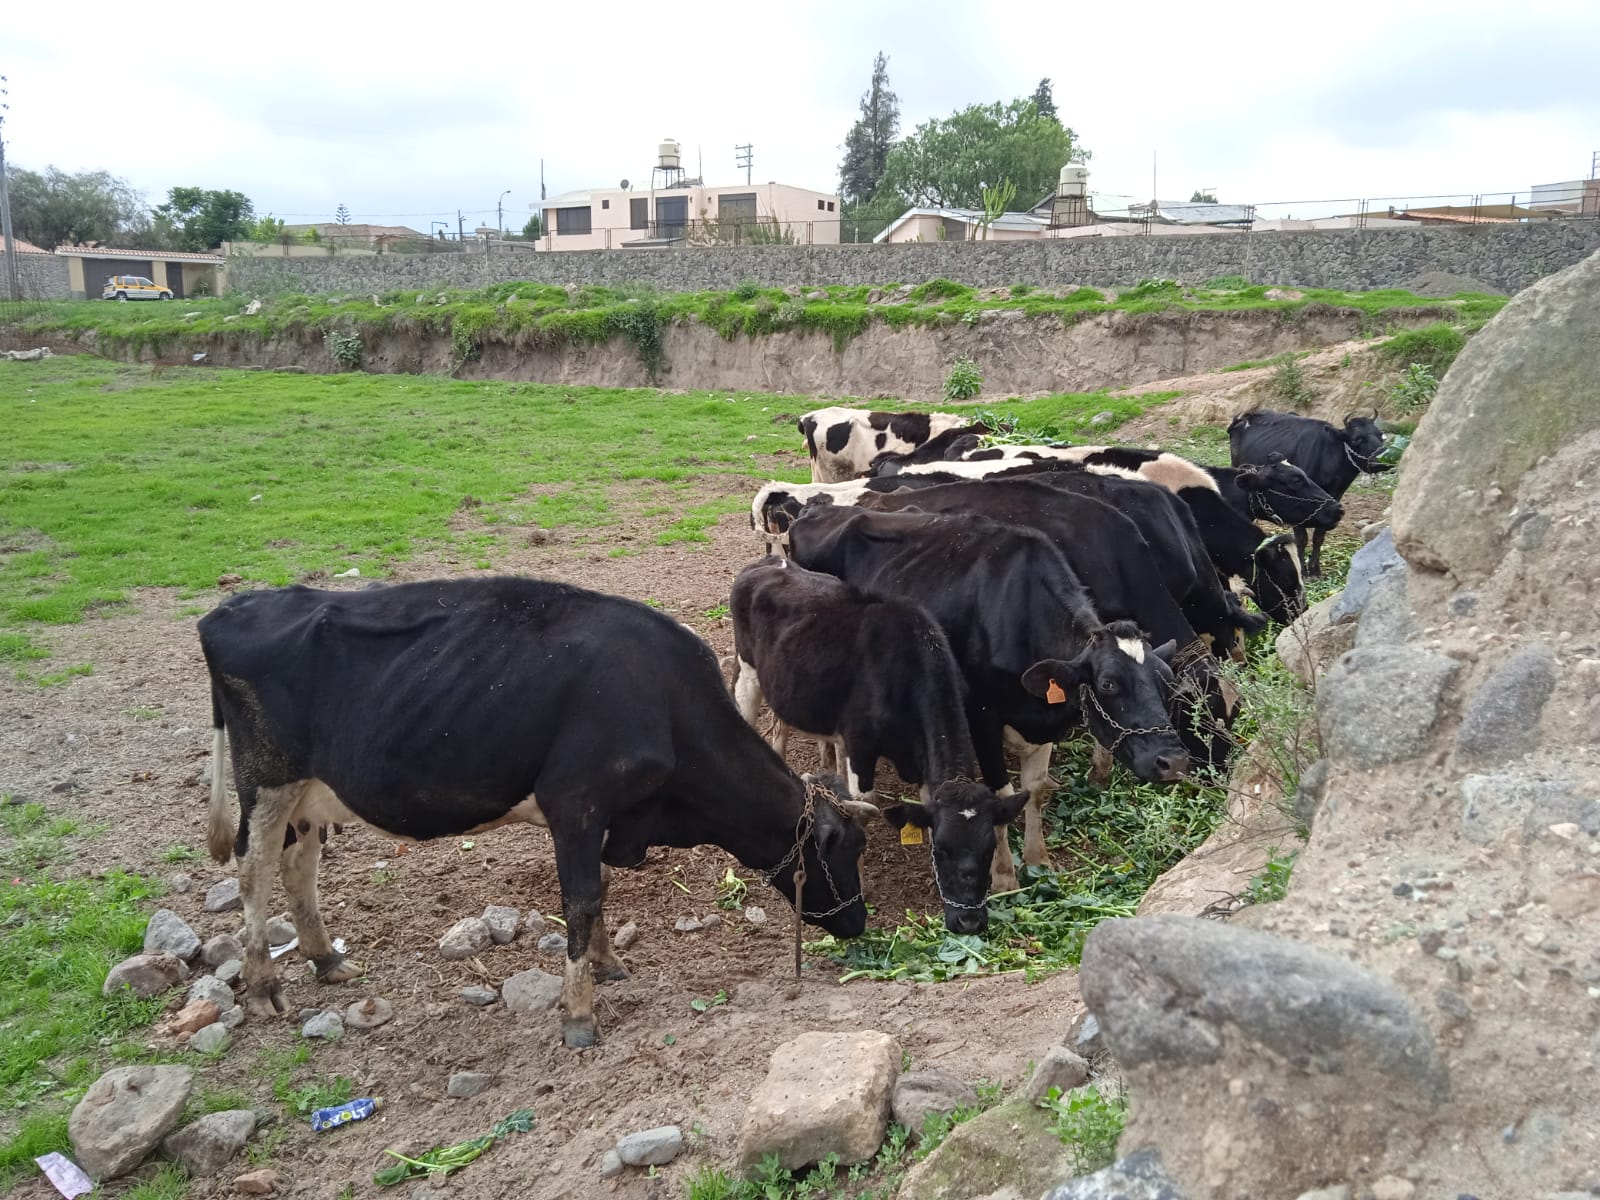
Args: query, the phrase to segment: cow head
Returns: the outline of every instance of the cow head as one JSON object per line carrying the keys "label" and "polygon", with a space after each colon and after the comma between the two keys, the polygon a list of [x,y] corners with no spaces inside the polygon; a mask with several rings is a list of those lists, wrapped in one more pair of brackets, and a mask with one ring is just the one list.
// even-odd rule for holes
{"label": "cow head", "polygon": [[[867,914],[862,892],[860,862],[867,840],[859,818],[846,807],[851,801],[846,781],[836,775],[806,775],[803,780],[812,804],[813,821],[801,849],[806,874],[799,909],[804,920],[841,939],[859,936],[866,928]],[[795,901],[795,878],[792,864],[778,871],[770,883],[794,905]]]}
{"label": "cow head", "polygon": [[1394,465],[1378,461],[1377,456],[1384,450],[1384,437],[1378,426],[1375,409],[1372,417],[1346,416],[1341,437],[1352,461],[1361,471],[1374,474],[1392,470]]}
{"label": "cow head", "polygon": [[1274,452],[1265,464],[1242,468],[1237,477],[1238,486],[1247,494],[1251,516],[1286,526],[1331,529],[1343,518],[1343,505],[1297,467]]}
{"label": "cow head", "polygon": [[1167,699],[1174,678],[1169,663],[1176,646],[1173,641],[1154,648],[1135,623],[1119,620],[1094,630],[1085,648],[1072,660],[1046,659],[1032,665],[1021,679],[1025,690],[1053,704],[1081,701],[1083,721],[1095,738],[1141,779],[1166,782],[1178,779],[1188,771],[1190,758],[1168,716]]}
{"label": "cow head", "polygon": [[935,788],[927,804],[896,804],[884,809],[883,816],[897,829],[909,824],[925,830],[929,837],[937,886],[942,901],[946,928],[954,934],[983,933],[988,925],[987,899],[992,861],[996,846],[996,827],[1008,824],[1020,814],[1028,798],[1024,791],[1002,798],[982,784],[951,779]]}
{"label": "cow head", "polygon": [[1256,602],[1265,614],[1273,620],[1286,625],[1291,623],[1305,610],[1305,594],[1298,555],[1293,545],[1294,537],[1288,532],[1265,539],[1256,549],[1253,556],[1254,574],[1249,583]]}

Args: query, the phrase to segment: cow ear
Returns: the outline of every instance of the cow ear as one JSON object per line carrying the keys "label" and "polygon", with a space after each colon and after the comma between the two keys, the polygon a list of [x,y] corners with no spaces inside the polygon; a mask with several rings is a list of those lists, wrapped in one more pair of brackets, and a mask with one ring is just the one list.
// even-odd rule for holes
{"label": "cow ear", "polygon": [[1162,661],[1170,664],[1177,647],[1176,639],[1170,639],[1166,642],[1153,648],[1154,655]]}
{"label": "cow ear", "polygon": [[994,825],[1008,825],[1021,814],[1028,800],[1028,793],[1024,791],[1017,791],[1008,796],[996,796],[994,810]]}
{"label": "cow ear", "polygon": [[1283,453],[1274,451],[1267,454],[1264,458],[1264,465],[1274,465],[1288,461]]}
{"label": "cow ear", "polygon": [[1241,490],[1249,492],[1263,490],[1265,486],[1265,482],[1261,477],[1257,469],[1253,467],[1242,468],[1236,478],[1237,484]]}
{"label": "cow ear", "polygon": [[924,828],[931,828],[932,816],[926,807],[920,804],[894,804],[882,810],[882,815],[893,828],[899,829],[909,824]]}
{"label": "cow ear", "polygon": [[1092,674],[1089,668],[1086,653],[1075,660],[1046,659],[1034,664],[1021,677],[1022,687],[1032,695],[1052,703],[1064,703],[1072,691],[1082,683],[1090,681]]}

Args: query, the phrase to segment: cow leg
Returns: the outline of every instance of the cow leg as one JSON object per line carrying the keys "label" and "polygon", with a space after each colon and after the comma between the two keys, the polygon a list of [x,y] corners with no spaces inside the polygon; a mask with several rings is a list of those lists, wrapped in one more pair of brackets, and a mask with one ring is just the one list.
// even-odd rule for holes
{"label": "cow leg", "polygon": [[629,974],[612,948],[603,913],[604,902],[609,892],[609,886],[612,870],[609,866],[602,864],[600,872],[601,907],[593,923],[587,955],[593,977],[597,982],[611,982],[627,979]]}
{"label": "cow leg", "polygon": [[245,919],[244,1008],[251,1017],[274,1017],[286,1011],[281,985],[268,952],[266,922],[273,881],[278,872],[288,819],[305,784],[297,783],[279,787],[260,787],[240,779],[238,783],[241,813],[248,813],[248,833],[240,839],[248,844],[239,859],[239,884]]}
{"label": "cow leg", "polygon": [[281,871],[301,954],[312,962],[319,980],[328,983],[341,983],[357,978],[363,973],[363,968],[335,950],[324,925],[317,894],[317,881],[322,845],[320,832],[304,821],[296,823],[296,841],[282,852]]}
{"label": "cow leg", "polygon": [[741,715],[752,727],[759,728],[758,721],[759,712],[763,699],[763,694],[759,679],[754,667],[739,658],[735,666],[734,698]]}
{"label": "cow leg", "polygon": [[1313,577],[1320,577],[1322,573],[1320,558],[1323,542],[1327,531],[1322,528],[1316,528],[1312,533],[1312,548],[1309,566],[1309,575]]}
{"label": "cow leg", "polygon": [[860,740],[846,747],[843,757],[843,773],[853,799],[875,804],[875,777],[878,754],[874,748]]}
{"label": "cow leg", "polygon": [[1297,525],[1293,530],[1296,549],[1296,553],[1302,572],[1306,571],[1306,545],[1308,533],[1307,527]]}
{"label": "cow leg", "polygon": [[[1010,796],[1016,791],[1009,781],[1006,769],[1003,728],[997,728],[993,719],[984,714],[974,714],[969,708],[969,724],[983,782],[1001,796]],[[991,867],[991,893],[1016,890],[1019,883],[1010,844],[1008,826],[996,826],[996,846]]]}
{"label": "cow leg", "polygon": [[1049,861],[1044,839],[1042,810],[1045,796],[1049,787],[1048,767],[1053,747],[1050,743],[1039,745],[1019,742],[1019,782],[1029,798],[1026,808],[1023,863],[1030,866],[1045,866]]}
{"label": "cow leg", "polygon": [[1090,770],[1088,774],[1089,781],[1102,790],[1110,785],[1113,757],[1096,739],[1093,743]]}

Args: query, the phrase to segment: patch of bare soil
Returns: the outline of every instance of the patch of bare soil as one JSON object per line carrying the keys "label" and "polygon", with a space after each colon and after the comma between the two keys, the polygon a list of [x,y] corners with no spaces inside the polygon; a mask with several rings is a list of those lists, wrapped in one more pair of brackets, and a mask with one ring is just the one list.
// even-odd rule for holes
{"label": "patch of bare soil", "polygon": [[[305,1077],[348,1076],[358,1095],[382,1095],[388,1107],[377,1117],[331,1134],[313,1134],[302,1120],[288,1118],[273,1163],[291,1176],[297,1196],[379,1195],[371,1177],[387,1145],[420,1150],[478,1135],[512,1109],[530,1105],[538,1115],[535,1130],[498,1145],[448,1186],[472,1197],[680,1196],[695,1169],[732,1160],[742,1111],[775,1046],[806,1029],[871,1028],[893,1033],[916,1065],[1014,1085],[1082,1009],[1070,971],[1029,986],[1018,976],[942,985],[836,983],[837,969],[809,956],[800,983],[793,980],[791,910],[780,897],[717,849],[656,850],[642,870],[615,873],[606,912],[612,930],[634,920],[642,935],[623,956],[633,977],[597,993],[602,1044],[581,1054],[562,1048],[555,1014],[533,1019],[465,1005],[458,992],[536,966],[559,972],[560,957],[540,953],[528,934],[466,963],[443,962],[436,941],[454,922],[493,903],[560,913],[550,838],[542,829],[510,828],[479,837],[469,851],[457,839],[414,846],[407,854],[379,831],[356,826],[329,840],[320,891],[331,930],[369,970],[364,981],[340,986],[318,985],[295,954],[281,959],[290,1010],[345,1006],[370,993],[394,1001],[393,1023],[318,1049]],[[79,840],[74,870],[193,875],[194,889],[163,899],[204,937],[241,928],[240,914],[204,914],[203,891],[233,871],[204,859],[167,865],[162,852],[173,845],[203,847],[210,714],[192,609],[205,604],[153,589],[133,592],[130,605],[74,626],[43,628],[33,635],[53,653],[49,668],[90,661],[95,673],[49,691],[7,675],[0,680],[0,788],[103,831]],[[654,545],[654,534],[682,510],[644,519],[662,488],[621,484],[623,524],[597,534],[508,537],[494,570],[534,574],[658,603],[728,654],[732,627],[714,614],[738,569],[759,554],[744,510],[721,516],[701,544]],[[907,909],[938,911],[926,853],[901,847],[887,824],[871,831],[865,877],[877,924],[893,923]],[[263,1053],[299,1044],[297,1020],[242,1025],[224,1059],[200,1072],[201,1089],[239,1088],[276,1114]],[[598,1176],[599,1157],[622,1134],[670,1122],[689,1130],[692,1149],[653,1180],[636,1170],[607,1183]],[[674,932],[676,918],[715,911],[715,885],[730,866],[751,882],[747,902],[767,910],[760,926],[733,910],[703,933]],[[480,573],[446,549],[425,554],[397,573],[401,579]],[[693,498],[749,497],[762,479],[716,476],[696,482]],[[494,1072],[497,1085],[473,1100],[444,1097],[451,1071]],[[795,770],[815,766],[809,743],[790,747]],[[689,1004],[721,991],[730,1001],[697,1015]],[[32,1200],[54,1195],[41,1180],[14,1193]],[[224,1195],[226,1183],[202,1181],[192,1196]],[[322,586],[360,588],[362,580],[325,580]],[[617,545],[638,553],[610,558]]]}

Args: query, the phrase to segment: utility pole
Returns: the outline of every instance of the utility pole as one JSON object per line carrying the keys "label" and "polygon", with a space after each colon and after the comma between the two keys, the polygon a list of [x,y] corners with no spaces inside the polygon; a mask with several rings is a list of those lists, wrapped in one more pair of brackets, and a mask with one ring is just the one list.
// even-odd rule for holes
{"label": "utility pole", "polygon": [[4,128],[5,114],[9,107],[7,100],[6,77],[0,75],[0,238],[3,242],[5,269],[6,291],[9,299],[14,302],[22,300],[16,257],[16,252],[9,204],[4,153]]}
{"label": "utility pole", "polygon": [[741,166],[747,171],[747,186],[750,185],[753,159],[753,144],[744,144],[735,146],[736,154],[736,166]]}
{"label": "utility pole", "polygon": [[460,210],[458,210],[458,241],[464,243],[464,218]]}
{"label": "utility pole", "polygon": [[503,237],[504,233],[503,210],[503,200],[505,195],[511,194],[512,189],[506,189],[500,196],[497,202],[497,222],[499,233]]}

